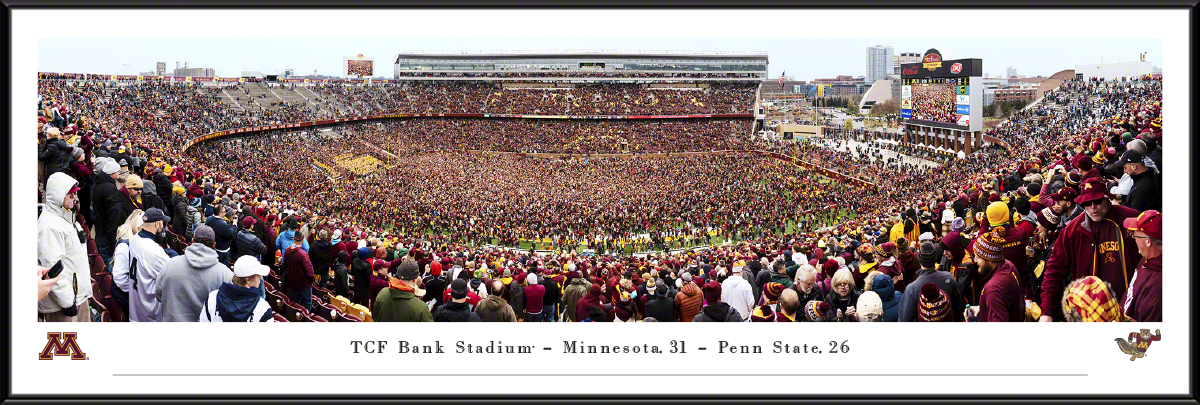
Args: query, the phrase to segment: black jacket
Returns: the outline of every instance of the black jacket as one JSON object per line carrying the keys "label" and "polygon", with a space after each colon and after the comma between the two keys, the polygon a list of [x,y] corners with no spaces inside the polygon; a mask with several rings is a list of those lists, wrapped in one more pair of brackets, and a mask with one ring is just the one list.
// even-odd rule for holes
{"label": "black jacket", "polygon": [[478,315],[473,312],[468,303],[457,303],[451,301],[440,307],[432,314],[434,322],[482,322]]}
{"label": "black jacket", "polygon": [[364,261],[360,258],[356,257],[351,261],[351,274],[354,279],[354,292],[359,302],[365,302],[369,298],[369,293],[370,279],[372,271],[371,267]]}
{"label": "black jacket", "polygon": [[137,209],[146,209],[136,206],[132,200],[118,189],[117,191],[108,198],[109,213],[107,229],[115,235],[115,230],[125,223],[130,214]]}
{"label": "black jacket", "polygon": [[349,270],[345,264],[338,263],[332,267],[334,274],[333,278],[326,283],[329,289],[336,295],[347,297],[350,295],[348,275],[349,277]]}
{"label": "black jacket", "polygon": [[110,200],[113,194],[118,194],[117,185],[111,177],[99,172],[92,175],[93,186],[91,192],[91,197],[93,212],[93,221],[98,235],[112,234],[109,237],[115,237],[115,228],[110,228]]}
{"label": "black jacket", "polygon": [[543,297],[543,305],[548,306],[556,304],[560,301],[561,296],[561,292],[557,284],[549,277],[544,277],[539,282],[540,285],[544,286],[545,290]]}
{"label": "black jacket", "polygon": [[1135,176],[1130,175],[1134,183],[1123,205],[1139,211],[1154,210],[1162,210],[1160,187],[1158,177],[1151,169],[1146,169],[1143,173]]}
{"label": "black jacket", "polygon": [[716,302],[708,305],[702,308],[701,312],[694,317],[693,322],[741,322],[743,321],[739,313],[725,302]]}
{"label": "black jacket", "polygon": [[72,152],[73,148],[69,145],[61,138],[55,138],[48,141],[41,150],[39,154],[38,160],[43,162],[46,166],[45,174],[47,178],[54,173],[59,172],[66,172],[69,168],[72,161]]}
{"label": "black jacket", "polygon": [[169,177],[162,173],[156,173],[153,177],[153,181],[155,185],[157,195],[164,201],[169,201],[172,194],[172,184]]}
{"label": "black jacket", "polygon": [[223,219],[215,215],[208,218],[205,224],[213,229],[216,237],[215,246],[215,250],[224,251],[230,248],[236,236],[236,233],[232,227]]}
{"label": "black jacket", "polygon": [[426,293],[423,298],[424,302],[435,301],[433,308],[436,309],[443,305],[444,293],[448,283],[444,276],[431,276],[433,275],[423,278],[423,282]]}
{"label": "black jacket", "polygon": [[189,233],[188,209],[187,211],[188,204],[187,200],[181,195],[176,195],[172,194],[171,199],[171,214],[170,212],[172,230],[175,234],[182,235],[190,234]]}
{"label": "black jacket", "polygon": [[319,275],[327,275],[330,268],[332,258],[331,255],[331,250],[332,246],[328,240],[317,240],[311,246],[309,252],[311,262],[315,273]]}
{"label": "black jacket", "polygon": [[[831,291],[825,298],[824,302],[828,303],[831,307],[827,316],[826,320],[833,322],[837,322],[837,310],[841,309],[845,313],[848,308],[857,306],[857,301],[860,295],[858,291],[854,289],[851,289],[849,295],[849,302],[844,304],[835,291]],[[844,316],[841,322],[857,322],[854,316]]]}
{"label": "black jacket", "polygon": [[[260,260],[263,256],[267,254],[267,249],[264,243],[251,232],[245,228],[237,232],[234,243],[236,252],[236,257],[240,257],[246,255],[250,255],[255,257]],[[235,257],[232,261],[236,261]]]}
{"label": "black jacket", "polygon": [[660,322],[675,322],[676,318],[673,298],[675,294],[668,294],[668,296],[661,296],[657,295],[648,300],[645,305],[647,317],[651,317]]}

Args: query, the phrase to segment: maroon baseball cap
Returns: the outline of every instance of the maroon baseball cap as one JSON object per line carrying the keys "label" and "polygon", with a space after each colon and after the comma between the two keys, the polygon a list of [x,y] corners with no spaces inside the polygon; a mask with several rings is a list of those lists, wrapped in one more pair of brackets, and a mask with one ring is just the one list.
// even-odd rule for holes
{"label": "maroon baseball cap", "polygon": [[1162,214],[1156,210],[1147,210],[1135,217],[1126,218],[1123,222],[1124,227],[1132,231],[1140,231],[1152,238],[1162,240]]}

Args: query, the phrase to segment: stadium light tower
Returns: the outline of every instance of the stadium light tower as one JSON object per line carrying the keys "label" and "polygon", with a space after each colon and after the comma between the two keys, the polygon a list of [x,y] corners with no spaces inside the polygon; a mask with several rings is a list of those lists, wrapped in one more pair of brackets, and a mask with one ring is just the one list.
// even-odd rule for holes
{"label": "stadium light tower", "polygon": [[124,72],[127,76],[128,72],[128,68],[131,64],[126,63],[122,65],[125,67],[125,70]]}

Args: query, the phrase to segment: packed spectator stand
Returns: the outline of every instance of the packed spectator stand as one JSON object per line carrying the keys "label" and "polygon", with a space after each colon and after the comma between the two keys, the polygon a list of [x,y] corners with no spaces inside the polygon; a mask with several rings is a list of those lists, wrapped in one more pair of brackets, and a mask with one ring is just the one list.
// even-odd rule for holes
{"label": "packed spectator stand", "polygon": [[[114,175],[125,186],[133,174],[155,184],[161,211],[172,217],[198,210],[203,223],[256,235],[268,252],[258,259],[271,270],[259,287],[276,320],[303,321],[427,320],[425,316],[380,305],[375,298],[420,296],[429,319],[453,318],[463,299],[484,320],[558,321],[707,321],[1088,320],[1161,319],[1161,297],[1123,297],[1126,290],[1144,293],[1156,268],[1141,260],[1144,240],[1118,229],[1119,251],[1077,252],[1069,242],[1100,199],[1127,218],[1161,217],[1161,80],[1070,81],[988,133],[1012,144],[1012,151],[993,146],[928,169],[807,145],[751,138],[737,119],[633,121],[433,118],[387,120],[207,141],[184,153],[181,146],[196,135],[247,126],[399,112],[594,115],[747,113],[753,109],[754,87],[717,83],[704,90],[673,90],[614,84],[549,90],[505,88],[478,82],[295,86],[262,83],[210,86],[156,82],[116,83],[57,73],[39,79],[39,201],[52,201],[47,179],[61,171],[79,182],[81,200],[118,161],[127,161]],[[128,310],[114,294],[112,236],[120,222],[98,215],[97,201],[83,202],[76,219],[86,232],[91,291],[86,300],[104,320],[128,319]],[[872,188],[828,178],[782,160],[746,150],[796,156],[873,183]],[[175,221],[157,242],[175,252],[187,252],[195,225]],[[332,156],[369,154],[384,164],[363,176],[338,167]],[[226,247],[220,263],[233,270],[243,240],[234,242],[217,234],[216,250]],[[917,282],[934,269],[949,273],[955,285],[929,291]],[[1077,261],[1121,256],[1121,268],[1083,271]],[[672,153],[654,158],[598,157],[588,153]],[[721,287],[751,290],[749,300],[729,298]],[[571,154],[551,159],[527,157],[523,153]],[[996,272],[1011,272],[1012,284],[997,283]],[[1160,243],[1150,228],[1137,221],[1138,229]],[[296,269],[297,249],[310,264]],[[230,206],[225,216],[208,211],[216,206]],[[526,293],[542,296],[543,305],[533,305]],[[148,190],[141,209],[155,205]],[[1075,301],[1085,292],[1095,306]],[[296,278],[312,277],[311,290]],[[108,221],[103,232],[88,224]]]}

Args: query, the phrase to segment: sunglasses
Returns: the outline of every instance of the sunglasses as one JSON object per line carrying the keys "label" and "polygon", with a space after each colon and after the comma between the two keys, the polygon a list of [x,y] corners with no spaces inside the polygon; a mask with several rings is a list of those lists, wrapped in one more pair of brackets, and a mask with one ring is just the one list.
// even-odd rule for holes
{"label": "sunglasses", "polygon": [[1095,199],[1097,200],[1087,201],[1080,204],[1080,205],[1086,208],[1086,207],[1090,207],[1094,205],[1098,205],[1103,203],[1104,199]]}
{"label": "sunglasses", "polygon": [[144,188],[130,188],[130,190],[139,191],[140,191]]}

